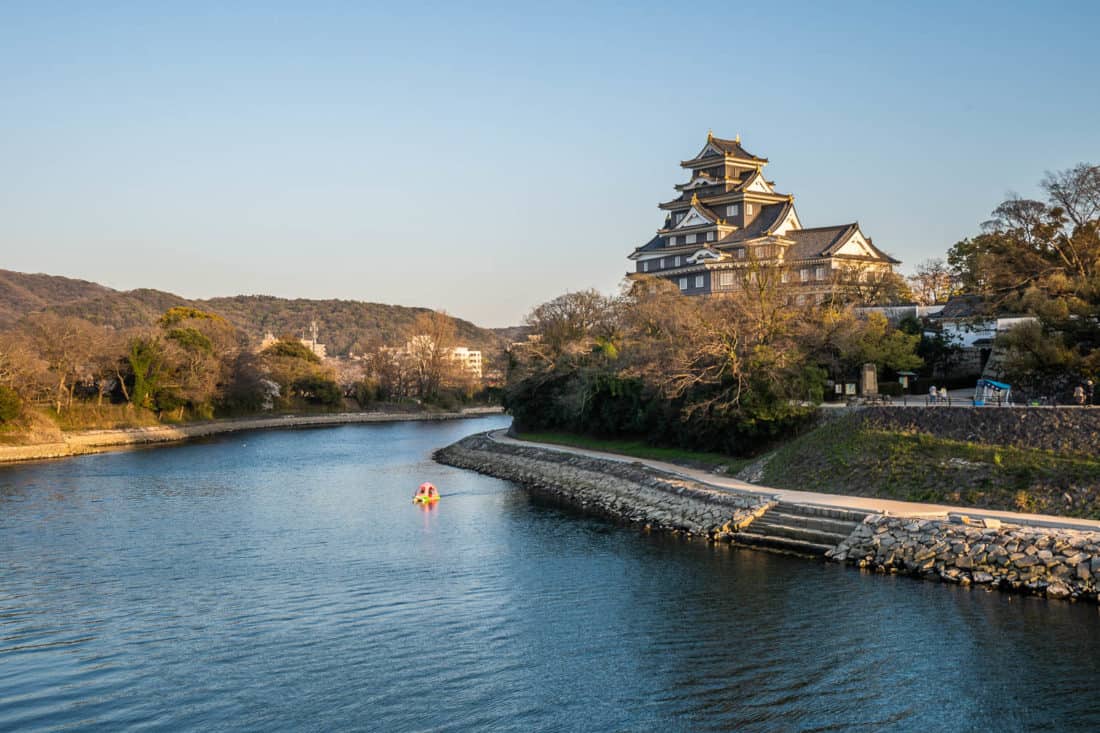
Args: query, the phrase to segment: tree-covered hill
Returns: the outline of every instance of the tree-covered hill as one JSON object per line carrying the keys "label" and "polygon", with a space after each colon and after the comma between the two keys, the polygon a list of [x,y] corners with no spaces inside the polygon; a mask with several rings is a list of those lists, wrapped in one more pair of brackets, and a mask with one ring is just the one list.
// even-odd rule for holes
{"label": "tree-covered hill", "polygon": [[[0,270],[0,329],[10,328],[27,315],[44,311],[80,317],[97,324],[110,325],[120,329],[153,324],[170,307],[185,305],[219,314],[257,341],[268,331],[276,335],[300,335],[308,332],[312,320],[317,322],[320,340],[332,355],[346,354],[350,350],[360,352],[374,345],[402,345],[408,337],[415,318],[429,309],[338,299],[319,300],[287,299],[261,295],[221,297],[204,300],[192,300],[167,292],[150,289],[118,291],[93,282],[56,276]],[[506,344],[507,333],[482,328],[463,319],[454,319],[458,344],[482,349],[490,356]]]}

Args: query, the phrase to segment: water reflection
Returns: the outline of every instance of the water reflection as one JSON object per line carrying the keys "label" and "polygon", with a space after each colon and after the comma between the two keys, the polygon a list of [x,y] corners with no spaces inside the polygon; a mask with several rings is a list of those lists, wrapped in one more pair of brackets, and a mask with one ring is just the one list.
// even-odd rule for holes
{"label": "water reflection", "polygon": [[[352,426],[338,429],[258,433],[152,451],[113,454],[0,469],[0,730],[50,728],[497,730],[560,730],[1091,729],[1100,722],[1095,684],[1100,675],[1100,616],[1095,608],[872,575],[801,560],[638,533],[547,505],[504,482],[433,464],[429,451],[466,433],[504,423],[498,418],[456,424]],[[409,500],[423,480],[441,487],[442,501],[419,508]]]}

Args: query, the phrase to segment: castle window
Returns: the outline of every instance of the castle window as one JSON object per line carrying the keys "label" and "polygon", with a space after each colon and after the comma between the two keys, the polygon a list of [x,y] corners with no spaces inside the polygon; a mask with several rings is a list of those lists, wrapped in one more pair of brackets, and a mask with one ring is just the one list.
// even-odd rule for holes
{"label": "castle window", "polygon": [[692,244],[696,243],[696,235],[694,234],[690,234],[686,236],[686,243],[688,244]]}
{"label": "castle window", "polygon": [[810,272],[809,268],[801,268],[800,271],[800,279],[803,283],[809,281],[810,277]]}
{"label": "castle window", "polygon": [[731,272],[726,271],[718,273],[718,284],[720,288],[732,288],[733,284],[733,273]]}
{"label": "castle window", "polygon": [[715,240],[715,232],[713,231],[708,231],[706,234],[706,241],[710,242]]}
{"label": "castle window", "polygon": [[674,260],[674,266],[678,268],[681,264],[681,258],[680,256],[676,256]]}
{"label": "castle window", "polygon": [[688,278],[684,277],[679,279],[679,290],[683,291],[688,289]]}
{"label": "castle window", "polygon": [[815,278],[818,280],[824,280],[826,276],[826,268],[821,266],[815,267]]}
{"label": "castle window", "polygon": [[781,282],[784,283],[788,283],[789,281],[789,272],[785,270],[781,273]]}
{"label": "castle window", "polygon": [[731,204],[726,207],[726,216],[736,216],[739,212],[739,204]]}
{"label": "castle window", "polygon": [[695,288],[702,288],[704,285],[704,275],[697,275],[695,278]]}
{"label": "castle window", "polygon": [[642,271],[644,272],[648,272],[649,268],[649,262],[647,261],[643,261],[642,264]]}
{"label": "castle window", "polygon": [[677,237],[673,236],[669,238],[668,242],[668,246],[675,246],[676,244],[676,238]]}
{"label": "castle window", "polygon": [[752,215],[753,213],[753,205],[750,203],[746,203],[745,208],[745,212],[746,216]]}
{"label": "castle window", "polygon": [[744,259],[746,256],[746,250],[743,248],[739,248],[737,251],[737,255],[738,259]]}
{"label": "castle window", "polygon": [[665,266],[665,258],[660,258],[659,263],[659,267],[663,269]]}

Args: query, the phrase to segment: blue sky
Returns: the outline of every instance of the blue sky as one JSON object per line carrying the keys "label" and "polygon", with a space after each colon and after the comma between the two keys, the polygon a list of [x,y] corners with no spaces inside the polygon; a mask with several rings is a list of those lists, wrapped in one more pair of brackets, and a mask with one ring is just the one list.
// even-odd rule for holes
{"label": "blue sky", "polygon": [[663,218],[656,208],[686,176],[677,164],[701,148],[708,128],[773,161],[765,171],[781,191],[793,193],[805,227],[858,221],[877,244],[912,267],[971,234],[1009,191],[1033,196],[1045,171],[1100,160],[1100,63],[1094,40],[1100,9],[1095,3],[644,3],[187,3],[171,8],[154,3],[0,2],[0,267],[86,278],[119,288],[154,287],[193,297],[246,293],[357,299],[441,308],[484,325],[516,324],[532,306],[570,289],[614,290],[628,267],[626,254],[650,237]]}

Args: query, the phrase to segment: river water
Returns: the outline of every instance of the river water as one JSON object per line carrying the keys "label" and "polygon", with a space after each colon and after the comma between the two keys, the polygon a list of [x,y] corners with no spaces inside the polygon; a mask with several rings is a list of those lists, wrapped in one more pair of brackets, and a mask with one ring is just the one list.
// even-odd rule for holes
{"label": "river water", "polygon": [[[237,434],[171,447],[0,468],[0,730],[564,730],[1100,730],[1100,616],[1095,606],[1018,597],[889,577],[780,556],[641,534],[536,502],[516,485],[431,463],[430,451],[471,432],[504,425],[502,417],[436,424],[402,423]],[[412,492],[425,479],[441,486],[443,501],[429,510],[410,504]]]}

